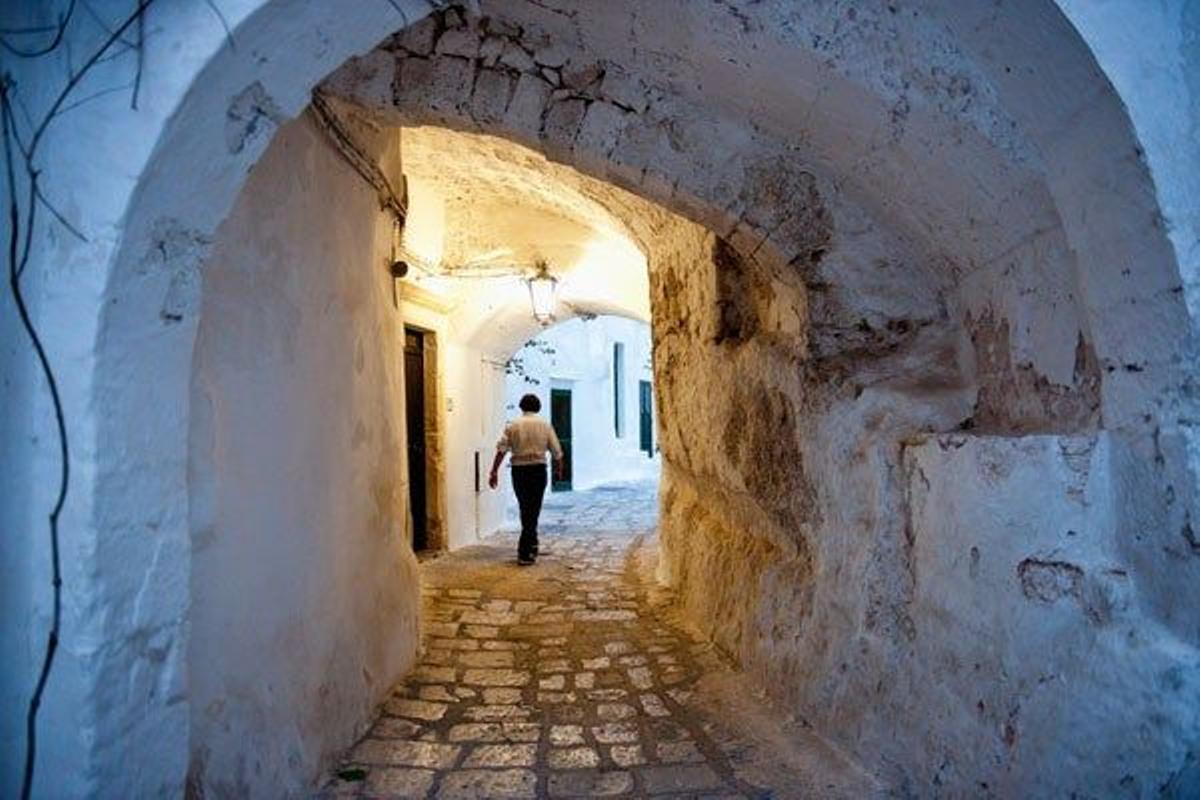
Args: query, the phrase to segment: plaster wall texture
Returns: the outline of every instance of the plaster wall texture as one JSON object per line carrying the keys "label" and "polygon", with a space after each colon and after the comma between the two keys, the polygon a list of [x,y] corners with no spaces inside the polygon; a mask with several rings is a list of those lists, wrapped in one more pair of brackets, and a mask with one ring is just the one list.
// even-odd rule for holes
{"label": "plaster wall texture", "polygon": [[[131,82],[135,64],[129,56],[102,60],[67,100],[91,99],[50,124],[37,157],[44,191],[88,241],[78,241],[40,215],[24,285],[52,364],[59,374],[71,447],[71,482],[63,518],[63,635],[40,717],[36,792],[51,796],[140,795],[181,792],[187,771],[188,708],[175,689],[183,685],[188,575],[187,466],[188,386],[196,317],[187,300],[203,250],[280,121],[304,109],[311,85],[351,55],[376,45],[381,24],[396,25],[425,6],[403,0],[378,17],[349,15],[330,5],[268,9],[258,0],[231,0],[220,8],[238,43],[234,49],[220,19],[204,4],[158,3],[146,25],[146,64],[135,114],[128,95],[104,90]],[[5,686],[18,686],[25,700],[41,660],[49,618],[49,543],[45,519],[54,499],[59,462],[48,396],[21,335],[9,340],[12,322],[5,307],[5,342],[17,345],[0,356],[0,373],[12,390],[13,408],[29,408],[4,455],[4,474],[31,478],[4,482],[3,506],[26,521],[5,544],[3,563],[29,575],[31,614],[3,615],[4,635],[33,642],[4,661]],[[40,119],[67,81],[68,57],[91,52],[130,8],[116,0],[91,4],[104,23],[87,14],[73,15],[65,46],[48,59],[7,60],[29,115]],[[16,794],[24,752],[23,718],[7,713],[0,728],[0,794]],[[4,8],[23,24],[52,24],[63,9],[52,4],[21,4]],[[123,279],[108,270],[123,249],[129,257]],[[160,312],[177,313],[182,298],[185,312],[178,324],[166,324]],[[102,320],[109,312],[129,322],[110,327]],[[241,95],[240,111],[227,113]]]}
{"label": "plaster wall texture", "polygon": [[[1200,153],[1194,144],[1200,137],[1200,5],[1194,0],[1179,0],[1150,4],[1119,0],[1098,3],[1064,0],[1058,5],[1085,39],[1100,66],[1122,98],[1137,135],[1142,152],[1155,181],[1163,225],[1176,251],[1191,317],[1194,321],[1200,308],[1200,211],[1196,199],[1200,194]],[[1138,46],[1142,36],[1157,43],[1153,48]]]}
{"label": "plaster wall texture", "polygon": [[[521,414],[517,403],[525,393],[536,394],[542,402],[542,416],[550,418],[550,395],[552,387],[572,390],[573,489],[582,490],[604,483],[658,478],[661,459],[648,457],[639,447],[639,381],[652,382],[650,327],[642,321],[606,316],[590,319],[572,319],[549,327],[513,354],[520,363],[506,379],[505,415],[510,419]],[[614,422],[613,347],[618,341],[624,345],[624,370],[622,389],[623,436],[617,436]],[[510,518],[518,512],[514,499],[507,504]]]}
{"label": "plaster wall texture", "polygon": [[[980,431],[1058,434],[1108,430],[1120,554],[1153,647],[1188,665],[1197,635],[1194,616],[1196,464],[1189,371],[1192,321],[1180,282],[1191,262],[1186,238],[1164,234],[1160,213],[1177,222],[1195,213],[1195,165],[1175,143],[1191,141],[1183,119],[1130,97],[1191,76],[1186,66],[1193,4],[1162,3],[1166,39],[1149,35],[1140,3],[1066,4],[1082,38],[1052,2],[936,3],[865,10],[860,4],[568,4],[482,3],[496,35],[437,36],[468,21],[463,15],[411,33],[412,41],[353,63],[355,99],[396,116],[509,136],[653,200],[717,232],[728,246],[693,235],[696,264],[758,262],[765,269],[677,275],[661,306],[701,309],[656,356],[660,408],[711,396],[710,418],[722,419],[721,398],[738,386],[777,423],[764,443],[782,464],[805,461],[806,472],[740,475],[739,456],[663,428],[667,510],[699,515],[692,530],[666,532],[666,572],[701,613],[709,574],[736,575],[747,591],[711,620],[713,634],[758,671],[784,670],[771,690],[819,723],[811,675],[827,676],[849,698],[874,685],[866,668],[850,681],[837,676],[853,659],[888,665],[918,624],[906,610],[901,445],[907,436],[972,423]],[[58,795],[178,793],[186,772],[189,705],[167,689],[182,685],[188,582],[187,415],[198,265],[278,123],[300,111],[316,81],[399,25],[415,24],[431,9],[407,0],[356,7],[250,0],[222,4],[237,48],[203,4],[157,5],[139,113],[116,93],[94,99],[45,140],[46,187],[90,240],[85,244],[40,227],[27,283],[53,362],[60,365],[72,445],[73,486],[64,519],[66,634],[47,700],[39,787]],[[5,400],[33,410],[12,420],[16,445],[4,451],[5,492],[4,519],[30,520],[4,554],[5,575],[48,560],[42,516],[51,503],[57,461],[45,398],[24,348],[0,350]],[[932,756],[872,762],[882,727],[908,727],[912,717],[844,714],[838,720],[874,734],[839,741],[890,775],[922,785],[938,773]],[[753,601],[791,596],[794,610],[811,593],[814,617],[773,617],[756,629]],[[59,81],[49,70],[16,66],[34,114]],[[1178,782],[1189,775],[1169,747],[1138,774]],[[848,260],[823,251],[819,207],[832,210],[838,245],[859,240]],[[122,84],[131,65],[114,58],[88,89]],[[1133,61],[1114,59],[1113,35],[1136,31]],[[5,686],[27,685],[35,664],[12,660]],[[821,631],[803,668],[787,657],[806,635]],[[29,636],[27,622],[6,617],[4,642]],[[4,783],[13,784],[19,747],[4,747]],[[35,593],[33,627],[45,630],[47,591]],[[958,763],[962,791],[989,765]],[[882,263],[868,254],[882,245],[912,256]],[[1142,695],[1120,707],[1132,716],[1154,702]],[[888,304],[890,296],[918,302],[919,315]]]}
{"label": "plaster wall texture", "polygon": [[339,157],[306,115],[282,127],[252,173],[229,218],[220,227],[204,268],[190,407],[191,558],[187,695],[191,704],[189,790],[212,796],[264,797],[306,792],[305,776],[320,773],[331,754],[359,735],[377,703],[415,660],[418,646],[419,578],[407,534],[407,475],[400,455],[405,452],[402,333],[384,264],[392,225],[367,186]]}
{"label": "plaster wall texture", "polygon": [[[1129,532],[1120,510],[1138,505],[1126,482],[1128,444],[1110,434],[991,436],[963,432],[930,439],[919,434],[971,409],[971,388],[900,394],[891,387],[853,388],[808,380],[782,368],[786,357],[749,339],[736,345],[711,342],[721,315],[702,256],[718,244],[704,238],[675,262],[653,261],[657,386],[663,421],[662,579],[678,588],[692,617],[792,711],[902,792],[918,796],[941,792],[1036,796],[1154,794],[1164,785],[1185,793],[1195,788],[1197,650],[1148,609],[1136,583],[1155,577],[1127,557]],[[1188,564],[1184,550],[1175,547],[1176,563]]]}
{"label": "plaster wall texture", "polygon": [[[1118,485],[1138,485],[1113,512],[1126,528],[1148,532],[1122,541],[1144,615],[1163,649],[1195,639],[1179,611],[1194,585],[1191,558],[1172,555],[1189,542],[1188,506],[1194,481],[1184,449],[1191,340],[1165,333],[1187,329],[1172,249],[1155,222],[1155,201],[1118,103],[1085,51],[1049,47],[1070,40],[1070,26],[1054,9],[1030,9],[1039,23],[1019,34],[1031,18],[969,6],[945,11],[956,45],[941,39],[947,30],[916,25],[927,54],[908,50],[886,17],[847,30],[824,45],[839,76],[853,75],[873,44],[911,59],[951,57],[951,62],[913,67],[912,80],[894,84],[860,75],[879,95],[896,97],[889,136],[858,148],[844,117],[855,94],[848,86],[832,90],[785,158],[768,121],[787,104],[754,108],[755,131],[739,135],[688,104],[689,86],[711,87],[720,70],[702,68],[683,40],[658,78],[636,53],[622,63],[606,22],[581,7],[550,21],[522,16],[516,29],[448,14],[397,39],[332,82],[360,102],[405,119],[508,134],[667,205],[718,232],[692,257],[643,235],[651,266],[661,402],[665,415],[723,432],[720,440],[665,430],[664,578],[681,586],[696,616],[772,688],[890,780],[917,788],[943,781],[930,749],[898,753],[889,745],[904,716],[927,713],[907,703],[906,680],[890,680],[915,627],[904,563],[907,502],[897,475],[902,441],[925,431],[963,428],[989,434],[1088,432],[1103,426],[1117,434]],[[528,64],[498,76],[510,99],[500,122],[489,116],[486,50],[491,40],[517,37],[542,70],[537,41],[564,39],[561,72],[531,77],[550,85],[527,106],[517,102]],[[661,115],[674,132],[675,170],[662,182],[652,173],[664,160],[639,149],[641,126]],[[603,71],[660,82],[634,102],[612,100],[584,66],[605,52]],[[715,171],[703,157],[719,142],[736,141],[733,196],[712,205]],[[1137,765],[1138,772],[1168,782],[1185,773],[1194,740]],[[891,696],[882,702],[852,704],[835,719],[823,716],[819,682],[858,699],[882,683]],[[962,766],[954,785],[978,787],[989,768],[981,761]],[[588,127],[588,114],[615,103],[609,139]],[[816,150],[810,172],[789,165],[809,144]],[[1084,791],[1088,777],[1071,773],[1055,789]],[[1047,73],[1055,75],[1055,92],[1040,96],[1034,83]],[[1105,743],[1137,719],[1133,701]],[[766,78],[748,102],[765,106],[772,95]],[[946,116],[981,136],[946,134]],[[763,463],[794,465],[773,473],[753,461],[764,452]],[[445,38],[479,49],[450,53]],[[786,18],[799,27],[821,27],[821,20]],[[578,119],[568,114],[572,97],[582,97]],[[815,620],[795,619],[795,611],[808,605]],[[1130,657],[1111,668],[1137,670]],[[758,606],[774,609],[760,626]],[[618,167],[631,157],[641,173]],[[1154,441],[1173,442],[1156,457]],[[915,81],[928,68],[934,83]]]}

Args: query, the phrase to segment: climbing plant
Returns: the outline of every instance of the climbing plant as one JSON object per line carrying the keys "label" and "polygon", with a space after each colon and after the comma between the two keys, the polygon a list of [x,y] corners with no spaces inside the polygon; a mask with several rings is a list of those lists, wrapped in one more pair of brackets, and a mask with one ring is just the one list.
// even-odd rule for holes
{"label": "climbing plant", "polygon": [[552,355],[558,351],[547,341],[537,337],[528,341],[505,364],[505,374],[519,377],[526,383],[532,385],[540,385],[541,381],[529,374],[525,359],[535,355]]}
{"label": "climbing plant", "polygon": [[[20,797],[28,798],[32,792],[37,748],[37,719],[61,637],[63,587],[60,545],[60,520],[70,485],[69,438],[59,379],[29,308],[23,281],[30,265],[43,211],[71,236],[86,243],[88,237],[55,206],[45,191],[43,153],[47,133],[73,111],[106,95],[129,91],[131,109],[137,110],[145,68],[146,18],[156,0],[137,0],[123,17],[113,22],[104,18],[87,0],[70,0],[51,23],[32,22],[0,26],[0,128],[2,132],[7,236],[6,255],[9,293],[48,393],[54,417],[59,466],[53,502],[48,514],[52,600],[51,620],[41,664],[25,713],[26,742]],[[98,66],[120,61],[129,62],[129,81],[99,89],[91,85]],[[224,28],[232,46],[231,30],[213,0],[204,0]],[[37,78],[39,93],[22,92],[21,76]],[[83,60],[78,62],[68,44],[90,43]],[[48,98],[44,108],[35,107],[38,97]],[[62,72],[60,81],[52,76],[57,69]]]}

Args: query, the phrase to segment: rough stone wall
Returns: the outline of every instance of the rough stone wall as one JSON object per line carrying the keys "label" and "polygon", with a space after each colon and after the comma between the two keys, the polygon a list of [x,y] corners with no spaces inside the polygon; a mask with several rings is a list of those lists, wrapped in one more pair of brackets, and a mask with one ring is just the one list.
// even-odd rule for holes
{"label": "rough stone wall", "polygon": [[986,437],[947,435],[913,441],[904,448],[902,480],[907,494],[915,628],[907,651],[910,703],[942,712],[914,722],[901,747],[911,750],[919,741],[935,753],[917,787],[971,785],[996,796],[1192,796],[1200,784],[1195,752],[1200,721],[1200,655],[1139,609],[1133,567],[1122,551],[1128,532],[1114,508],[1127,502],[1117,487],[1122,471],[1119,437],[1103,433],[1073,436]]}
{"label": "rough stone wall", "polygon": [[[813,115],[772,91],[736,94],[755,73],[754,56],[713,34],[716,49],[747,72],[735,81],[663,24],[666,11],[648,12],[627,43],[616,40],[610,14],[574,4],[554,12],[487,3],[480,16],[455,7],[435,14],[333,76],[325,86],[398,124],[428,123],[507,136],[672,209],[708,230],[653,214],[637,222],[637,205],[606,195],[608,208],[627,219],[650,259],[658,392],[664,460],[662,577],[677,586],[692,615],[780,699],[887,779],[912,792],[994,792],[999,784],[1055,793],[1115,791],[1126,774],[1089,777],[1082,768],[1041,781],[1067,752],[1036,746],[997,767],[982,748],[943,770],[939,737],[987,738],[991,723],[986,715],[923,728],[958,713],[945,694],[919,705],[918,681],[935,680],[915,654],[918,644],[947,664],[965,659],[973,644],[927,631],[958,600],[937,589],[920,605],[915,531],[904,465],[905,443],[932,432],[963,430],[978,436],[1094,432],[1101,424],[1124,425],[1142,404],[1161,402],[1176,389],[1163,369],[1132,383],[1154,354],[1133,358],[1096,310],[1122,291],[1081,216],[1061,217],[1081,188],[1048,167],[1003,106],[1013,81],[985,76],[935,28],[916,23],[925,51],[897,40],[896,20],[880,12],[839,30],[818,13],[767,4],[737,9],[742,32],[783,64],[794,36],[812,29],[829,70]],[[1186,625],[1169,606],[1170,593],[1186,592],[1187,561],[1130,571],[1157,646],[1171,651],[1171,634],[1158,624]],[[1153,463],[1143,420],[1111,453],[1127,453],[1116,485],[1170,486]],[[1190,757],[1186,723],[1164,727],[1183,744],[1129,763],[1133,775],[1168,780]],[[1149,706],[1137,698],[1145,683],[1127,687],[1123,721],[1099,725],[1084,757],[1103,758]],[[848,119],[880,131],[865,105],[893,97],[886,133],[863,142]],[[1109,514],[1137,518],[1172,504],[1147,493]],[[670,43],[671,58],[657,58],[636,46],[651,31]],[[1066,120],[1048,150],[1057,157],[1082,133]],[[1043,717],[1035,740],[1045,743],[1073,733]],[[868,66],[882,56],[904,64],[901,81]],[[1115,654],[1112,669],[1138,675],[1137,659],[1127,651]],[[985,498],[995,487],[965,485],[964,502]],[[1092,669],[1078,652],[1065,656],[1068,672]],[[924,739],[898,745],[897,730],[922,730]],[[686,16],[692,36],[718,21]],[[1145,175],[1120,172],[1131,195]],[[948,504],[941,524],[954,527],[961,516]],[[1026,620],[1031,643],[1042,624],[1033,613]],[[1177,667],[1185,669],[1192,650],[1181,641]],[[949,15],[962,30],[976,9]],[[977,679],[1002,681],[1007,666]],[[1167,319],[1178,312],[1177,299],[1162,306]],[[943,471],[940,481],[957,488],[957,475]],[[1128,134],[1112,124],[1106,132],[1116,141]],[[735,107],[754,121],[734,122]],[[1017,644],[1020,659],[1039,655]],[[976,591],[999,592],[987,580]]]}
{"label": "rough stone wall", "polygon": [[391,226],[371,191],[335,152],[307,116],[282,127],[213,242],[203,270],[191,400],[189,481],[190,485],[191,563],[187,684],[172,690],[186,695],[191,705],[188,792],[197,797],[304,795],[306,778],[318,775],[330,755],[356,738],[382,696],[413,662],[418,645],[419,578],[406,534],[407,494],[403,464],[403,333],[385,270]]}
{"label": "rough stone wall", "polygon": [[[1121,488],[1130,473],[1124,440],[1106,435],[1048,436],[923,435],[922,430],[950,430],[979,412],[970,372],[936,367],[941,347],[953,365],[955,327],[944,322],[940,344],[914,358],[885,347],[835,359],[801,358],[756,333],[770,309],[748,292],[734,315],[722,299],[720,270],[757,268],[730,256],[727,246],[709,234],[672,239],[673,250],[652,262],[657,381],[664,453],[661,578],[677,587],[691,617],[796,714],[882,775],[904,795],[965,794],[984,796],[1150,795],[1165,789],[1185,793],[1196,786],[1198,652],[1138,603],[1138,582],[1156,573],[1130,560],[1122,509],[1142,506],[1127,494],[1149,486]],[[1183,534],[1163,560],[1189,561],[1190,541]],[[862,387],[849,367],[897,379]],[[829,243],[831,260],[856,258],[836,237]],[[1064,415],[1056,423],[1086,431],[1090,420]],[[1192,604],[1164,602],[1168,622]],[[757,335],[730,336],[731,327]]]}
{"label": "rough stone wall", "polygon": [[[930,49],[919,55],[900,42],[896,19],[874,12],[847,11],[851,24],[818,37],[832,81],[861,80],[892,101],[890,138],[856,142],[854,131],[835,131],[855,93],[841,84],[822,94],[824,119],[798,110],[782,128],[783,105],[769,112],[744,92],[734,97],[711,61],[680,40],[677,56],[665,62],[616,37],[612,14],[568,4],[560,13],[490,2],[477,13],[455,4],[410,27],[364,58],[353,60],[324,84],[324,90],[349,97],[396,124],[434,124],[507,136],[675,210],[718,233],[732,253],[757,260],[766,270],[755,286],[738,270],[723,271],[720,290],[731,297],[774,292],[777,281],[806,286],[799,305],[813,304],[809,326],[792,325],[783,335],[798,353],[811,353],[836,372],[862,368],[838,361],[905,347],[912,340],[941,336],[933,330],[952,313],[960,315],[976,351],[979,406],[965,423],[986,430],[1061,430],[1097,426],[1100,415],[1099,361],[1075,286],[1077,271],[1036,153],[1001,107],[998,92],[938,30],[918,25]],[[745,34],[780,56],[803,30],[826,31],[825,12],[765,6],[734,14]],[[721,37],[723,15],[693,14],[688,23],[716,37],[716,48],[754,75],[761,64]],[[851,264],[824,264],[835,206],[841,222],[839,235],[863,255]],[[912,60],[901,81],[861,73],[879,50]],[[732,300],[723,317],[730,336],[753,336]],[[750,125],[731,120],[728,106],[739,100],[761,112]],[[647,12],[642,37],[668,35],[664,16]],[[943,290],[961,285],[961,308],[949,308]],[[961,344],[943,345],[952,374]],[[839,133],[846,140],[821,148],[820,140]],[[855,304],[848,297],[870,292],[872,302]],[[882,225],[893,233],[886,241],[873,236]],[[852,181],[831,178],[846,169]],[[998,409],[997,395],[1012,409]]]}

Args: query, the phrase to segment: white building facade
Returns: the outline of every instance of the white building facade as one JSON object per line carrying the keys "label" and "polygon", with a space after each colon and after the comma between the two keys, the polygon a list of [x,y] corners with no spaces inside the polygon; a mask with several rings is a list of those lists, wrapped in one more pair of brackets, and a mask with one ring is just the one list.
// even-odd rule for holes
{"label": "white building facade", "polygon": [[565,480],[553,482],[553,490],[581,490],[605,483],[656,478],[660,470],[653,399],[651,338],[649,326],[641,321],[612,316],[575,318],[549,328],[520,347],[507,367],[505,412],[512,418],[520,413],[518,402],[524,394],[536,394],[542,402],[542,414],[553,423],[563,444],[568,464]]}

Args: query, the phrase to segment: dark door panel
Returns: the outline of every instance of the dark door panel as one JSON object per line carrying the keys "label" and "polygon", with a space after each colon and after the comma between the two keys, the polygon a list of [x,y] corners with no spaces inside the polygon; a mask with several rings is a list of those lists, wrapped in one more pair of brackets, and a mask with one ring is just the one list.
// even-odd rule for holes
{"label": "dark door panel", "polygon": [[572,487],[573,474],[572,463],[572,450],[571,433],[572,429],[571,410],[571,391],[564,389],[551,389],[551,424],[554,429],[562,447],[564,455],[564,463],[562,479],[554,479],[551,485],[552,491],[570,491]]}
{"label": "dark door panel", "polygon": [[428,545],[426,494],[426,472],[424,336],[421,332],[405,328],[404,372],[406,404],[407,454],[410,494],[410,505],[413,521],[413,548],[417,551],[425,550]]}
{"label": "dark door panel", "polygon": [[653,431],[652,394],[651,383],[647,381],[639,381],[639,447],[651,457],[653,453]]}

